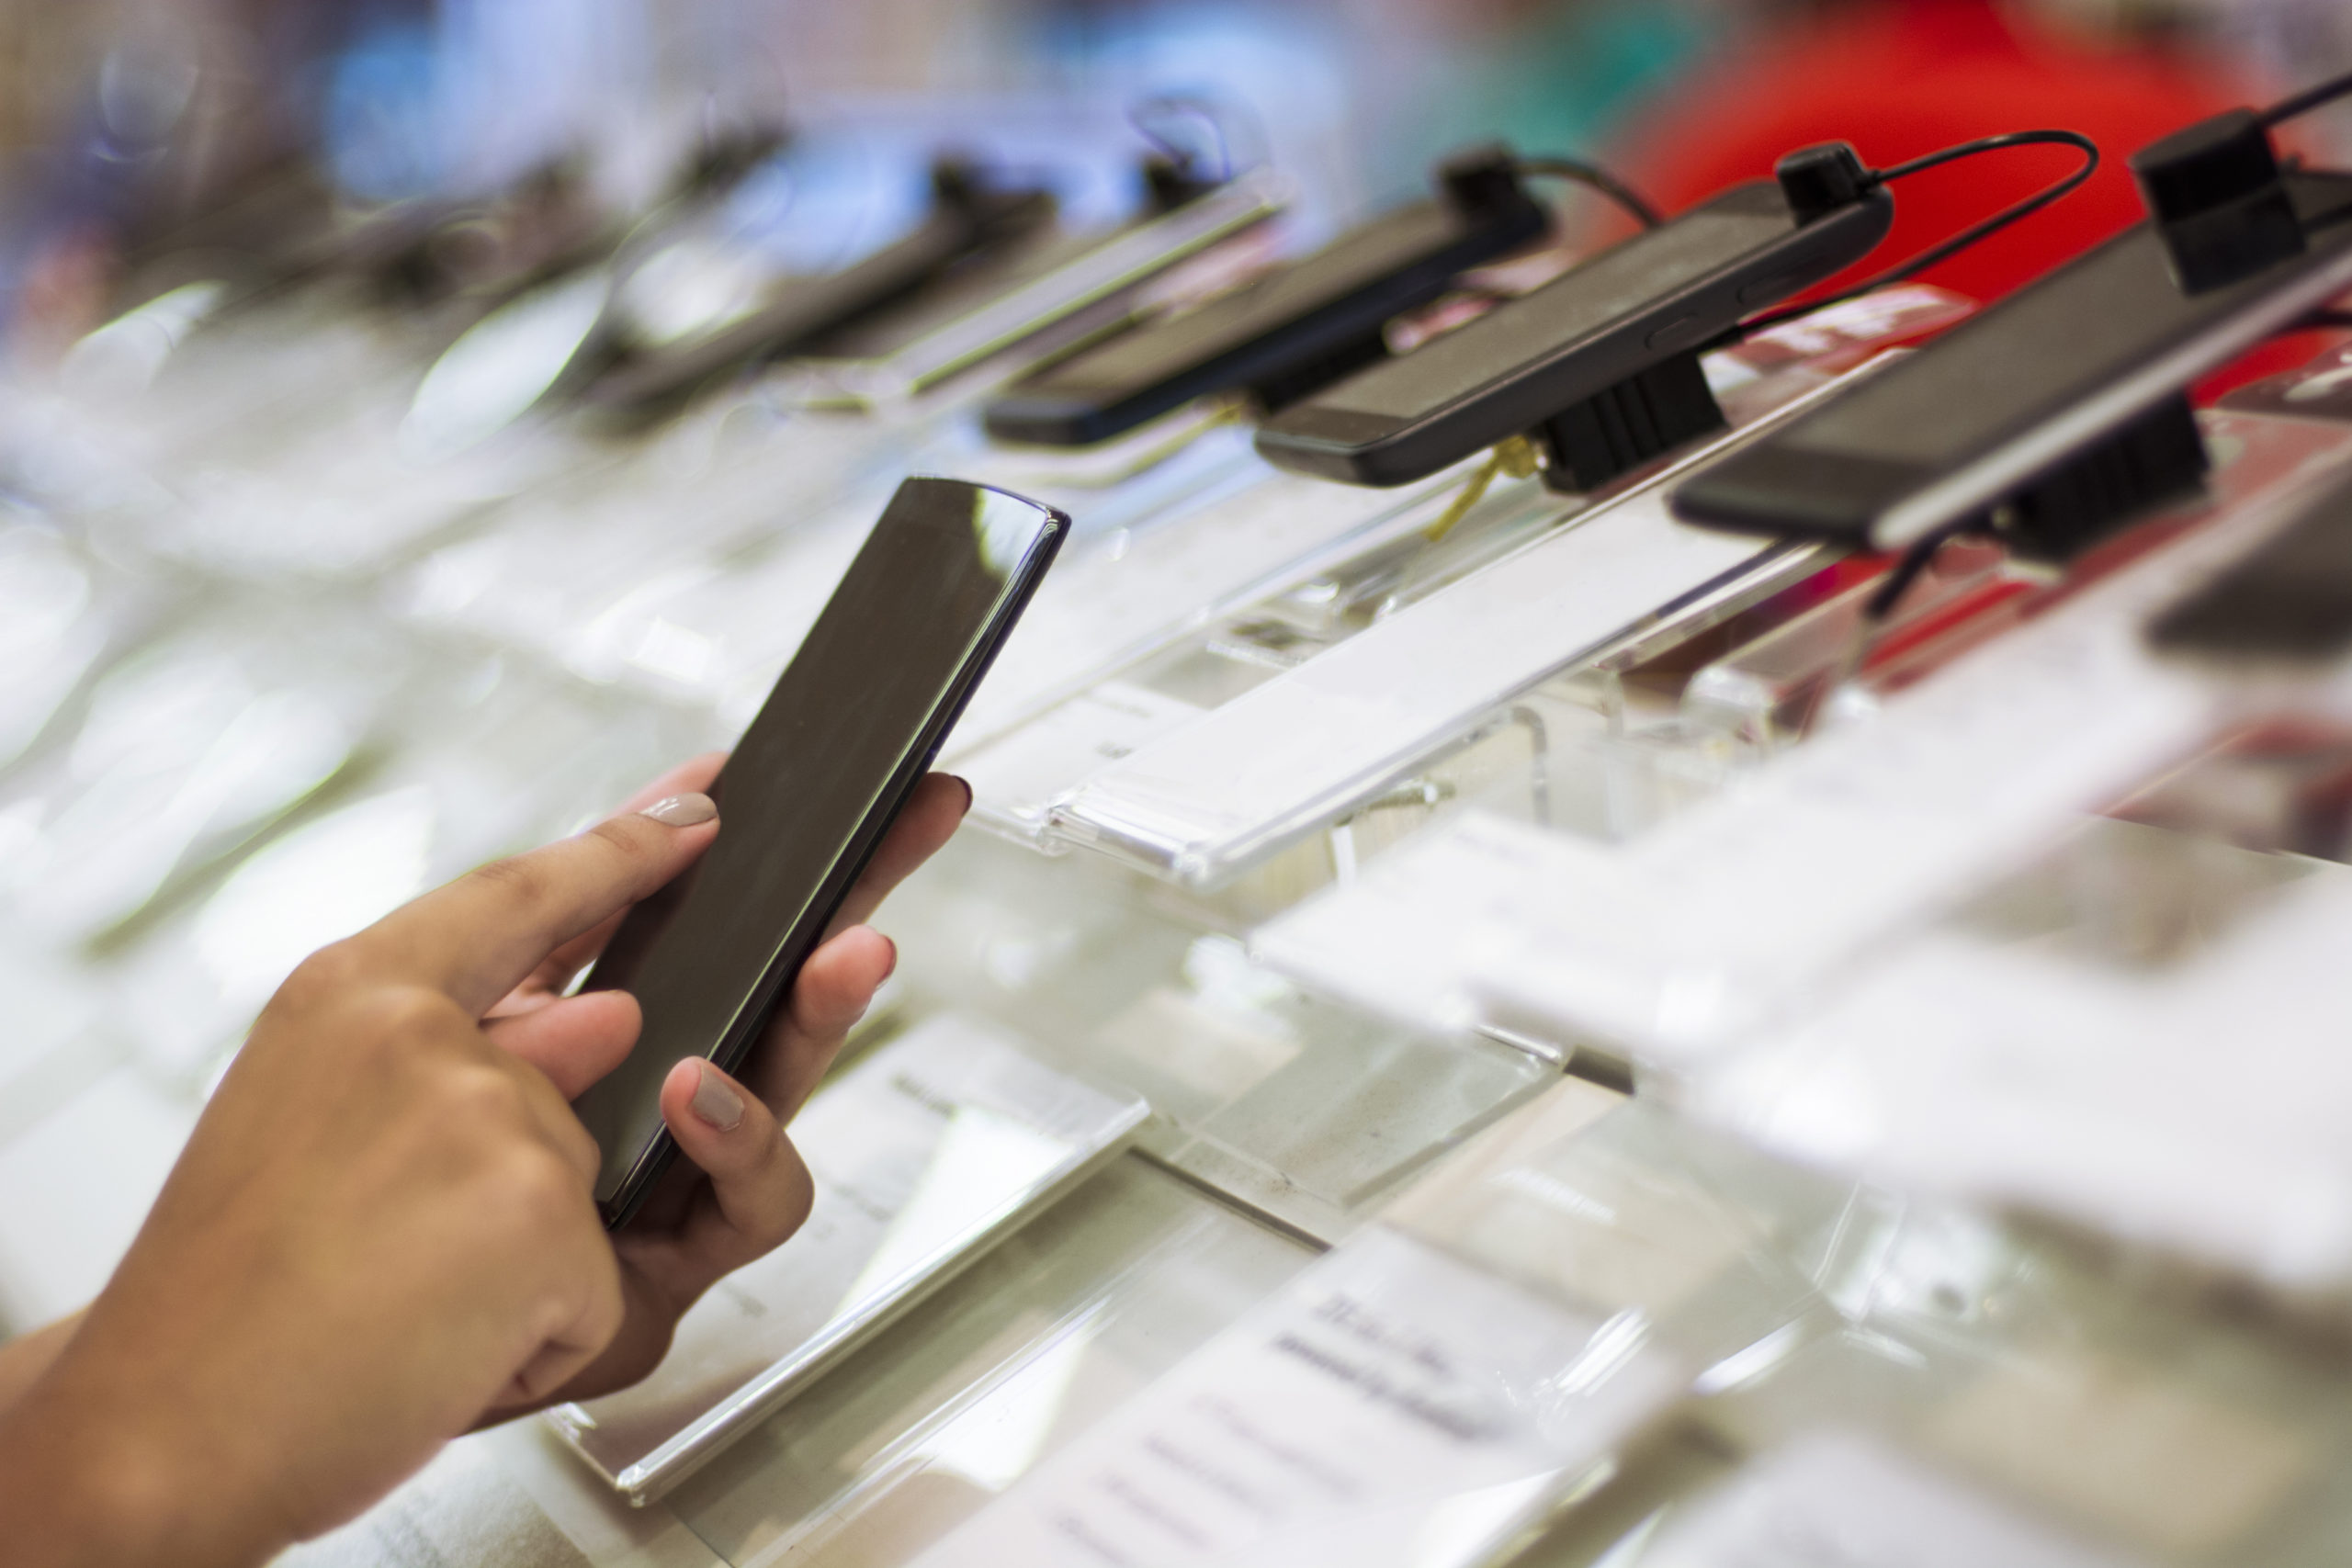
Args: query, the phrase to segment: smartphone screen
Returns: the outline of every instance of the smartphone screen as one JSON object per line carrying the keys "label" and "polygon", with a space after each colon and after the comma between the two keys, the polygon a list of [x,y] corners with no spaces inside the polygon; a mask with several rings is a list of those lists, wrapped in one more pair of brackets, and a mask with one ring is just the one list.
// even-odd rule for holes
{"label": "smartphone screen", "polygon": [[1865,201],[1799,228],[1776,184],[1754,181],[1584,261],[1555,279],[1407,355],[1371,367],[1269,420],[1259,433],[1258,449],[1279,466],[1353,483],[1408,483],[1540,423],[1659,362],[1720,335],[1744,314],[1796,292],[1861,257],[1883,237],[1892,218],[1886,200]]}
{"label": "smartphone screen", "polygon": [[1183,314],[1139,325],[1009,389],[986,412],[987,429],[1000,439],[1069,445],[1102,440],[1199,397],[1292,372],[1301,362],[1375,333],[1390,317],[1437,297],[1458,272],[1528,243],[1544,231],[1547,217],[1531,199],[1471,213],[1445,199],[1415,203],[1353,231],[1329,247]]}
{"label": "smartphone screen", "polygon": [[2352,177],[2295,174],[2288,182],[2310,237],[2307,252],[2231,285],[2188,295],[2177,285],[2162,239],[2146,224],[2127,231],[2014,294],[1834,402],[1689,480],[1675,495],[1675,511],[1688,520],[1758,532],[1789,533],[1894,547],[1995,502],[2344,287],[2352,266]]}
{"label": "smartphone screen", "polygon": [[587,987],[628,989],[642,1009],[643,1031],[630,1056],[573,1104],[604,1155],[595,1194],[610,1225],[622,1224],[674,1152],[658,1107],[660,1085],[677,1060],[700,1055],[735,1071],[937,749],[1052,558],[1069,523],[1065,515],[1003,491],[954,480],[918,477],[901,486],[711,789],[722,810],[719,836],[700,862],[629,913],[587,978]]}

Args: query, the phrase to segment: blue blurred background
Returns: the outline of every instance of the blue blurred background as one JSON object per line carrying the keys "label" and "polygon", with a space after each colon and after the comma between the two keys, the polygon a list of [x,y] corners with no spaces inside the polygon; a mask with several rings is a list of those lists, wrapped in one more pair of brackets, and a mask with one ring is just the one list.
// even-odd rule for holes
{"label": "blue blurred background", "polygon": [[[2352,9],[2325,0],[0,0],[0,302],[20,344],[67,341],[107,308],[141,241],[250,186],[258,171],[299,161],[351,204],[493,188],[562,158],[616,211],[640,207],[663,183],[695,126],[735,118],[816,129],[796,147],[790,243],[852,248],[907,220],[922,202],[922,153],[947,142],[1050,172],[1073,217],[1120,208],[1139,118],[1159,137],[1215,141],[1220,158],[1275,164],[1299,184],[1306,238],[1419,183],[1442,149],[1498,135],[1528,151],[1612,156],[1673,206],[1749,172],[1764,148],[1830,125],[1883,160],[2022,115],[2121,136],[2338,67],[2352,54]],[[1982,295],[2130,215],[2120,183],[2067,230],[1951,281]],[[2046,175],[2025,158],[2013,176],[2026,187]]]}

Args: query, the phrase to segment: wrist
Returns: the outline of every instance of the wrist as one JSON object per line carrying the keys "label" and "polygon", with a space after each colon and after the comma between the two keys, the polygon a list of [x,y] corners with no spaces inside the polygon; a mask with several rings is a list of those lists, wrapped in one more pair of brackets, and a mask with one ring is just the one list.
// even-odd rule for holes
{"label": "wrist", "polygon": [[175,1568],[238,1568],[265,1562],[290,1540],[271,1540],[254,1519],[218,1506],[222,1488],[205,1474],[196,1446],[175,1440],[166,1411],[117,1407],[70,1376],[46,1378],[0,1416],[0,1517],[7,1518],[8,1562],[32,1568],[135,1568],[169,1563]]}

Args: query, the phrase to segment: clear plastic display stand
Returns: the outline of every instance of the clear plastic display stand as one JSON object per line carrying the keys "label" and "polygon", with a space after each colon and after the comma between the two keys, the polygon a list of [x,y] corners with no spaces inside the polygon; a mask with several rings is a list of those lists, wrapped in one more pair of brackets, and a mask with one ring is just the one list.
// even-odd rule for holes
{"label": "clear plastic display stand", "polygon": [[662,1367],[632,1388],[548,1413],[555,1428],[618,1490],[639,1503],[660,1495],[821,1373],[1123,1148],[1148,1114],[1140,1098],[1106,1092],[1035,1063],[1017,1042],[978,1021],[944,1013],[924,1021],[824,1087],[793,1124],[793,1136],[817,1183],[810,1220],[783,1247],[722,1280],[683,1319]]}
{"label": "clear plastic display stand", "polygon": [[[2282,521],[2295,495],[2346,455],[2341,429],[2234,414],[2211,417],[2242,458],[2218,469],[2212,493],[2136,543],[2137,556],[2083,590],[2050,599],[2033,619],[1894,695],[1869,720],[1833,725],[1784,754],[1762,751],[1674,811],[1570,833],[1541,807],[1571,793],[1575,757],[1562,753],[1496,790],[1504,808],[1463,814],[1256,934],[1253,948],[1285,973],[1387,1013],[1460,1027],[1482,1021],[1555,1041],[1593,1041],[1665,1072],[1681,1069],[1804,999],[1819,978],[2031,856],[2075,820],[2199,743],[2226,696],[2221,688],[2148,656],[2138,633],[2148,612]],[[1583,768],[1626,755],[1643,738],[1630,735],[1589,752]],[[1704,756],[1684,729],[1660,757]]]}
{"label": "clear plastic display stand", "polygon": [[[1041,1563],[1485,1563],[1543,1518],[1567,1491],[1682,1400],[1699,1369],[1771,1334],[1810,1309],[1811,1288],[1786,1262],[1825,1216],[1783,1201],[1807,1186],[1758,1180],[1728,1198],[1726,1179],[1760,1165],[1577,1084],[1521,1115],[1555,1118],[1575,1130],[1528,1156],[1485,1160],[1476,1146],[1110,1416],[919,1559],[926,1566],[1016,1561]],[[1492,1136],[1516,1142],[1526,1129],[1512,1123]]]}
{"label": "clear plastic display stand", "polygon": [[[1187,573],[1217,570],[1235,596],[1227,603],[1195,593],[1187,615],[1129,613],[1133,597],[1160,604],[1146,559],[1088,582],[1086,619],[1031,639],[1062,683],[1014,682],[1020,694],[961,737],[955,761],[976,784],[976,821],[1050,852],[1083,842],[1159,874],[1211,886],[1319,826],[1381,761],[1360,751],[1414,745],[1413,732],[1450,703],[1476,702],[1636,629],[1684,636],[1814,557],[1710,536],[1628,510],[1656,505],[1657,473],[1640,473],[1586,496],[1563,496],[1531,479],[1494,479],[1482,455],[1363,516],[1364,524],[1246,589],[1250,574],[1210,567],[1216,553],[1244,548],[1225,536],[1259,508],[1287,531],[1376,492],[1299,481],[1265,488],[1201,518],[1164,547],[1184,552]],[[1891,340],[1950,321],[1966,307],[1937,289],[1904,289],[1849,316],[1842,306],[1797,335],[1778,328],[1706,362],[1740,438],[1851,374]],[[1395,673],[1376,651],[1350,652],[1363,639],[1411,669],[1398,691],[1365,694],[1347,681],[1357,659],[1367,684]],[[1213,789],[1241,790],[1245,779],[1276,821],[1243,826]],[[1154,772],[1191,756],[1195,735],[1214,785]],[[1666,464],[1668,478],[1721,448],[1719,442]],[[1565,594],[1554,626],[1540,612],[1552,590]],[[1659,536],[1646,559],[1637,542]]]}

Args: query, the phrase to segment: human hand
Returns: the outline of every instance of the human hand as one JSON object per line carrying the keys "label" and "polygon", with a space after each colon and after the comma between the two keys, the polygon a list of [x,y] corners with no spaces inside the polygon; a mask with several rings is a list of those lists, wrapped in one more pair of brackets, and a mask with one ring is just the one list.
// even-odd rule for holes
{"label": "human hand", "polygon": [[[678,1062],[662,1086],[662,1112],[684,1158],[672,1166],[627,1226],[612,1237],[621,1271],[624,1319],[604,1353],[557,1389],[506,1396],[483,1413],[492,1421],[628,1386],[650,1372],[666,1352],[678,1319],[719,1279],[772,1250],[804,1224],[815,1194],[811,1176],[783,1129],[811,1093],[897,962],[895,944],[863,924],[891,890],[946,842],[970,804],[968,785],[936,773],[922,781],[797,980],[790,997],[749,1059],[748,1083],[698,1059]],[[499,1043],[539,1067],[571,1099],[623,1059],[637,1038],[640,1017],[625,992],[604,990],[562,996],[573,977],[598,955],[621,920],[616,915],[553,954],[494,1010],[487,1027]],[[625,810],[708,788],[724,759],[713,753],[685,764],[640,791]]]}
{"label": "human hand", "polygon": [[[693,1115],[696,1065],[684,1063],[665,1087],[663,1108],[691,1160],[708,1161],[712,1179],[680,1169],[659,1198],[665,1219],[623,1258],[601,1226],[591,1194],[598,1152],[566,1103],[635,1040],[635,1003],[616,993],[560,999],[547,977],[593,953],[628,908],[679,873],[716,838],[714,822],[622,815],[577,838],[480,869],[307,960],[264,1010],[117,1273],[40,1380],[0,1420],[0,1517],[7,1517],[13,1562],[247,1563],[355,1515],[488,1411],[519,1411],[648,1360],[619,1348],[657,1343],[697,1285],[786,1235],[806,1210],[806,1174],[775,1129],[776,1110],[797,1107],[895,956],[874,932],[843,929],[809,962],[778,1029],[761,1090],[730,1132]],[[854,921],[953,829],[964,792],[951,781],[927,780],[844,918]]]}

